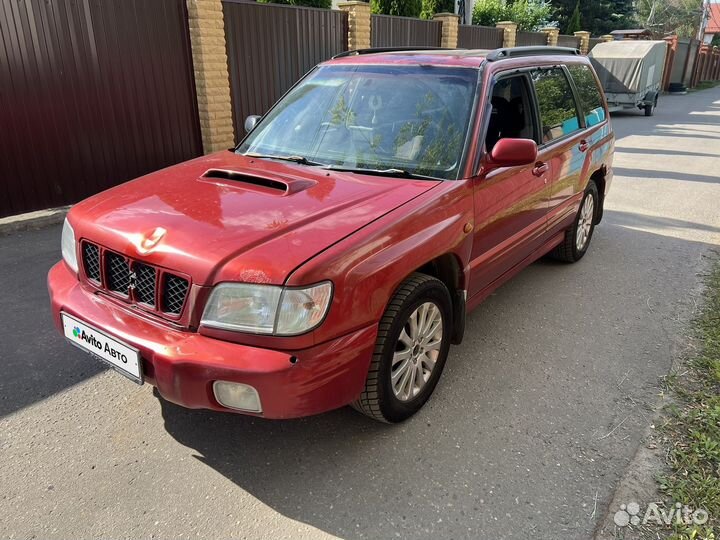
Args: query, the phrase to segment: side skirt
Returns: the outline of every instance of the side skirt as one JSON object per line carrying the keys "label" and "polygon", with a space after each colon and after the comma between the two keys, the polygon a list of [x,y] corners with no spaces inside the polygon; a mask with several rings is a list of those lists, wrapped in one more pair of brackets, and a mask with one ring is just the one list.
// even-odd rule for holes
{"label": "side skirt", "polygon": [[483,289],[467,300],[467,311],[468,313],[475,308],[494,291],[525,268],[558,246],[564,239],[565,231],[563,230],[557,234],[527,257],[512,268],[503,274],[484,289]]}

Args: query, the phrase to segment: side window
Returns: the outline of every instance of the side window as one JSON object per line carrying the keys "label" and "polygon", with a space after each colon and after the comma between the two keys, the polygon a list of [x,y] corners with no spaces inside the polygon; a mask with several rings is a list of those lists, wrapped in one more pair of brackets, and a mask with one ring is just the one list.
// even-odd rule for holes
{"label": "side window", "polygon": [[527,79],[523,74],[501,78],[494,84],[491,99],[492,110],[485,142],[487,151],[491,151],[495,144],[502,138],[522,138],[535,139],[535,125]]}
{"label": "side window", "polygon": [[573,93],[568,80],[561,68],[539,69],[531,74],[536,92],[542,127],[542,143],[547,143],[562,137],[580,129],[578,113]]}
{"label": "side window", "polygon": [[600,123],[605,120],[606,114],[599,89],[595,78],[590,67],[586,65],[569,65],[568,69],[575,83],[585,118],[585,123],[587,127],[591,127]]}

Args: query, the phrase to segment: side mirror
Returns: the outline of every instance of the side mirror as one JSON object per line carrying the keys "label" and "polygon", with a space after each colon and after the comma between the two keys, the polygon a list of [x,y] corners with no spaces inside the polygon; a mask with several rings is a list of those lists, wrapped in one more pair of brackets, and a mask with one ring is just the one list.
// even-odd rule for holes
{"label": "side mirror", "polygon": [[260,115],[250,115],[245,119],[244,126],[246,133],[250,133],[255,127],[261,117]]}
{"label": "side mirror", "polygon": [[506,138],[498,141],[493,148],[488,157],[487,164],[490,168],[494,168],[516,166],[528,165],[536,162],[537,158],[538,148],[536,142],[530,139],[512,138]]}

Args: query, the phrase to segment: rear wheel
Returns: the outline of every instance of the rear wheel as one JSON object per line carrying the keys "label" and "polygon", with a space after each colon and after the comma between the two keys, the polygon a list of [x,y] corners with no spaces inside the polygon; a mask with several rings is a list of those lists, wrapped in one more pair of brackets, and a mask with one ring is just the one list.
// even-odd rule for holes
{"label": "rear wheel", "polygon": [[597,187],[594,181],[590,180],[579,208],[573,227],[567,230],[563,241],[556,249],[550,253],[552,257],[565,262],[575,262],[580,260],[587,251],[591,240],[599,209],[599,196]]}
{"label": "rear wheel", "polygon": [[657,107],[658,98],[656,97],[652,103],[647,104],[644,106],[644,110],[645,116],[649,117],[654,115],[655,108]]}
{"label": "rear wheel", "polygon": [[452,314],[450,294],[444,284],[436,278],[424,274],[414,273],[402,283],[391,300],[380,322],[376,345],[363,392],[351,406],[375,420],[391,423],[403,421],[417,412],[431,395],[440,377],[449,351],[452,329]]}

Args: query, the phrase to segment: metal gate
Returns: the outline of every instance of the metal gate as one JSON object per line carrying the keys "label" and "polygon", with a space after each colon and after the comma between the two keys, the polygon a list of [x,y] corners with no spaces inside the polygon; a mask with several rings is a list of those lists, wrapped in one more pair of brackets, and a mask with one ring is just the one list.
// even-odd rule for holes
{"label": "metal gate", "polygon": [[0,199],[0,216],[4,216],[71,203],[132,178],[201,154],[201,143],[185,4],[185,0],[0,0]]}

